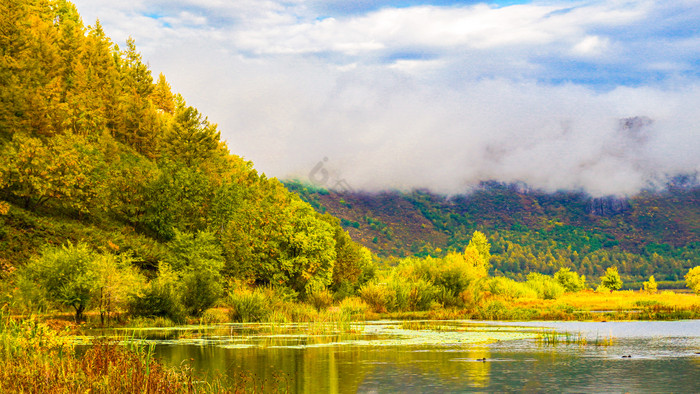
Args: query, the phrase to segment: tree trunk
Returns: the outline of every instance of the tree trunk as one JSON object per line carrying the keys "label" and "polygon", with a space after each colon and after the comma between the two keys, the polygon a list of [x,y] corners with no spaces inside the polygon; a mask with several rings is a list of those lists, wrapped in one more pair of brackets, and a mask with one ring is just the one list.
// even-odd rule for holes
{"label": "tree trunk", "polygon": [[76,323],[79,324],[83,319],[83,312],[85,308],[84,305],[80,304],[76,306],[76,305],[73,306],[76,312],[75,319]]}

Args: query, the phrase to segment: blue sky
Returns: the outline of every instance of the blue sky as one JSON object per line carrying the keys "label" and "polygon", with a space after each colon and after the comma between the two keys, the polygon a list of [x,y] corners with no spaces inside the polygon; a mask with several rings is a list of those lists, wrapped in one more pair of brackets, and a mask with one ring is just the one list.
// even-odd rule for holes
{"label": "blue sky", "polygon": [[[155,73],[164,72],[175,88],[219,125],[232,151],[254,161],[256,167],[274,177],[302,176],[324,156],[335,175],[365,189],[426,187],[449,192],[463,191],[479,180],[524,181],[547,190],[582,189],[594,194],[629,194],[664,182],[669,175],[700,171],[700,121],[697,108],[700,103],[700,0],[473,1],[171,0],[130,1],[80,0],[74,2],[88,25],[99,17],[108,34],[119,44],[131,35]],[[620,132],[620,119],[636,116],[654,119],[634,136]]]}

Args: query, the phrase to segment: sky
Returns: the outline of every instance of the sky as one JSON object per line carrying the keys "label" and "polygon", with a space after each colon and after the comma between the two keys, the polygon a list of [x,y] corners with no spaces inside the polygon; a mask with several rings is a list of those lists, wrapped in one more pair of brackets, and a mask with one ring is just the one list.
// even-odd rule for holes
{"label": "sky", "polygon": [[218,125],[232,153],[253,161],[257,170],[278,178],[295,178],[331,188],[370,190],[427,188],[442,193],[463,193],[482,181],[522,182],[545,191],[582,190],[594,196],[627,195],[665,184],[668,178],[680,174],[697,174],[700,170],[700,0],[476,1],[440,0],[387,1],[297,0],[140,0],[132,1],[74,0],[86,26],[99,20],[108,36],[121,47],[130,35],[155,75],[164,73],[174,89]]}

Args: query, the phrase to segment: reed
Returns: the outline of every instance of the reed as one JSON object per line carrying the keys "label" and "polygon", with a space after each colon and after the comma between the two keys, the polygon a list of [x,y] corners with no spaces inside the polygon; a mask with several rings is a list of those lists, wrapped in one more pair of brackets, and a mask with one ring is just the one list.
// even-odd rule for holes
{"label": "reed", "polygon": [[555,346],[560,344],[585,346],[589,343],[585,336],[580,333],[560,332],[552,330],[541,330],[536,337],[536,342],[542,345],[551,346]]}

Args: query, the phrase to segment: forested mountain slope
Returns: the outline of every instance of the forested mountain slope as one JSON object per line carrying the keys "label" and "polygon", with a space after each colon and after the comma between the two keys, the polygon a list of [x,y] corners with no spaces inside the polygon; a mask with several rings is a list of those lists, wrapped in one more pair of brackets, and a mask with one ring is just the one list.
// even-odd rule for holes
{"label": "forested mountain slope", "polygon": [[[257,173],[250,162],[230,153],[216,126],[178,94],[174,94],[162,73],[155,79],[131,40],[121,49],[108,38],[98,22],[86,28],[74,6],[69,1],[12,0],[0,2],[0,284],[13,280],[11,274],[50,246],[85,244],[98,253],[125,256],[151,278],[156,277],[161,263],[166,261],[183,281],[189,275],[199,281],[213,279],[218,285],[226,279],[250,283],[283,285],[300,296],[345,281],[356,283],[360,274],[371,262],[369,252],[351,240],[335,218],[317,213],[276,180]],[[213,272],[212,278],[195,277],[204,272]]]}
{"label": "forested mountain slope", "polygon": [[449,249],[462,250],[475,229],[487,234],[492,245],[492,272],[521,279],[529,272],[555,273],[560,267],[569,267],[592,278],[602,275],[608,266],[617,266],[628,279],[641,280],[653,274],[659,280],[680,280],[688,269],[700,262],[700,188],[691,186],[671,186],[664,192],[645,192],[627,199],[609,198],[594,199],[582,193],[564,192],[551,194],[530,190],[522,185],[509,185],[493,182],[485,183],[470,194],[446,197],[425,191],[415,191],[410,193],[386,192],[377,194],[357,193],[334,193],[297,182],[288,182],[287,186],[298,193],[318,210],[340,217],[343,225],[354,238],[381,256],[442,255]]}

